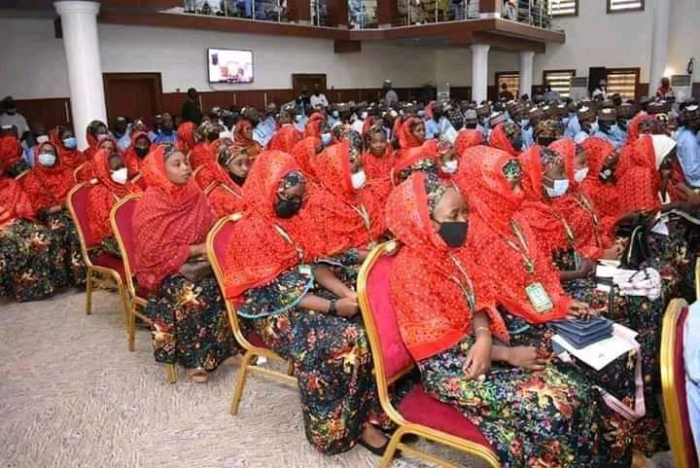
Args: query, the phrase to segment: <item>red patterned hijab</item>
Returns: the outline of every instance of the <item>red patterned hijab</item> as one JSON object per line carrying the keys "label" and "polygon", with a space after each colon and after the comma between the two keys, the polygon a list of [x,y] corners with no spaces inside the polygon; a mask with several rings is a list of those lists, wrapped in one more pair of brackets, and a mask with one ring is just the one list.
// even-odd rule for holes
{"label": "red patterned hijab", "polygon": [[239,120],[234,129],[234,143],[238,146],[244,148],[249,148],[257,144],[257,143],[254,139],[246,137],[246,131],[252,131],[252,124],[247,119]]}
{"label": "red patterned hijab", "polygon": [[146,138],[151,146],[149,150],[153,150],[153,143],[151,143],[147,133],[138,131],[132,135],[130,146],[126,151],[124,157],[126,166],[129,174],[129,179],[140,173],[145,159],[142,159],[136,154],[135,147],[137,140],[141,138]]}
{"label": "red patterned hijab", "polygon": [[210,228],[215,220],[215,216],[204,194],[191,177],[186,185],[176,185],[169,180],[165,170],[165,147],[159,145],[143,161],[143,174],[148,187],[136,208],[133,219],[136,249],[136,258],[135,273],[140,285],[151,291],[156,290],[168,275],[176,274],[179,269],[189,258],[191,246],[204,242]]}
{"label": "red patterned hijab", "polygon": [[619,187],[619,197],[620,209],[622,214],[629,212],[644,210],[656,210],[660,208],[661,202],[659,196],[661,178],[656,163],[656,159],[652,135],[641,135],[628,153],[629,161],[627,169],[620,178]]}
{"label": "red patterned hijab", "polygon": [[507,152],[513,156],[518,156],[519,152],[515,150],[507,135],[505,131],[505,127],[506,123],[501,123],[496,126],[492,131],[489,138],[489,146],[497,149],[502,150]]}
{"label": "red patterned hijab", "polygon": [[317,137],[311,136],[305,138],[296,144],[292,150],[291,154],[292,156],[300,167],[303,173],[313,179],[315,179],[314,161],[317,156],[317,150],[321,140]]}
{"label": "red patterned hijab", "polygon": [[458,157],[462,155],[466,149],[482,145],[484,141],[484,137],[481,131],[473,129],[466,129],[459,132],[456,139],[454,144],[456,152]]}
{"label": "red patterned hijab", "polygon": [[277,131],[268,145],[268,150],[276,150],[290,153],[295,145],[302,140],[302,134],[291,124],[284,125]]}
{"label": "red patterned hijab", "polygon": [[116,202],[131,193],[137,193],[142,191],[139,186],[128,181],[126,184],[118,184],[113,181],[111,177],[111,169],[109,164],[110,154],[107,150],[101,149],[95,153],[92,162],[95,177],[99,183],[91,188],[88,194],[87,206],[88,220],[93,238],[98,242],[113,235],[110,220],[110,213],[113,206]]}
{"label": "red patterned hijab", "polygon": [[30,202],[29,198],[18,181],[4,173],[5,169],[2,161],[0,159],[0,227],[7,225],[17,219],[24,219],[31,220],[35,218],[35,211]]}
{"label": "red patterned hijab", "polygon": [[431,221],[431,212],[449,185],[435,176],[417,172],[393,190],[387,203],[387,224],[398,240],[404,245],[399,252],[391,271],[390,284],[390,296],[392,304],[396,310],[401,336],[413,358],[417,361],[437,355],[453,346],[471,333],[473,312],[484,310],[489,314],[494,332],[500,338],[507,342],[505,327],[495,307],[495,302],[487,283],[479,275],[480,269],[470,262],[464,263],[457,257],[455,249],[449,248],[438,234]]}
{"label": "red patterned hijab", "polygon": [[362,163],[369,180],[381,179],[389,177],[392,169],[396,161],[396,153],[389,143],[387,144],[386,149],[383,155],[378,157],[373,154],[368,150],[362,153]]}
{"label": "red patterned hijab", "polygon": [[177,131],[178,139],[178,147],[185,155],[195,147],[195,124],[192,122],[184,122],[179,126]]}
{"label": "red patterned hijab", "polygon": [[586,150],[589,169],[589,175],[581,184],[581,188],[589,197],[598,211],[598,214],[602,219],[607,217],[617,219],[621,213],[619,197],[620,191],[619,184],[619,180],[624,174],[625,170],[624,165],[625,161],[621,157],[615,170],[614,180],[606,182],[601,181],[599,177],[601,171],[608,156],[615,151],[614,146],[606,140],[596,137],[590,137],[580,145]]}
{"label": "red patterned hijab", "polygon": [[73,169],[77,168],[81,165],[88,161],[84,153],[76,148],[72,149],[65,148],[59,134],[64,130],[64,127],[58,126],[49,132],[49,138],[59,149],[59,157],[64,165]]}
{"label": "red patterned hijab", "polygon": [[18,162],[19,162],[22,156],[22,148],[19,141],[15,135],[6,134],[0,137],[0,162],[7,168],[11,168]]}
{"label": "red patterned hijab", "polygon": [[413,135],[413,130],[416,125],[422,124],[422,120],[417,117],[408,117],[401,125],[401,130],[398,135],[398,138],[401,149],[405,149],[404,150],[421,146],[425,142],[420,140]]}
{"label": "red patterned hijab", "polygon": [[322,123],[325,119],[324,113],[317,112],[312,114],[307,123],[305,127],[304,134],[304,138],[314,137],[319,139],[321,136],[321,132],[320,130]]}
{"label": "red patterned hijab", "polygon": [[[37,211],[43,209],[64,204],[68,193],[73,187],[75,183],[72,169],[63,165],[60,159],[58,146],[50,142],[45,142],[35,147],[34,154],[34,158],[37,163],[30,172],[26,176],[22,178],[22,185],[29,196],[32,204]],[[52,146],[57,156],[55,164],[51,167],[45,167],[38,163],[38,157],[41,150],[46,146]]]}

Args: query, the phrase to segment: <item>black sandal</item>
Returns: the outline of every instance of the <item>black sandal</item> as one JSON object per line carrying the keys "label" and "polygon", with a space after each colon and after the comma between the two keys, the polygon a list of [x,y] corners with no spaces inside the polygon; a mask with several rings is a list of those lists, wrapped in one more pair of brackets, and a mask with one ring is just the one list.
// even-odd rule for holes
{"label": "black sandal", "polygon": [[[360,438],[357,443],[375,455],[382,457],[384,454],[387,448],[390,443],[390,438],[386,443],[380,447],[374,447],[369,444]],[[396,456],[400,455],[400,451],[396,450]]]}

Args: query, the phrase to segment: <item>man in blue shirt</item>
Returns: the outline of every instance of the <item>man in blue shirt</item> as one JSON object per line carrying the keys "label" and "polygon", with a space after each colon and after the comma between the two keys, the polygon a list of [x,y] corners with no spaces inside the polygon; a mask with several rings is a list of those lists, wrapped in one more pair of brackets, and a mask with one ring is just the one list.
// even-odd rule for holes
{"label": "man in blue shirt", "polygon": [[608,141],[615,146],[616,150],[622,147],[626,140],[626,134],[620,130],[617,124],[617,111],[613,108],[603,108],[598,113],[598,130],[591,135],[592,136],[604,139]]}
{"label": "man in blue shirt", "polygon": [[277,122],[275,118],[277,110],[277,107],[275,103],[271,103],[267,105],[265,117],[255,128],[253,132],[253,139],[264,147],[265,147],[272,138],[277,129]]}
{"label": "man in blue shirt", "polygon": [[700,128],[700,108],[696,105],[691,105],[684,108],[681,114],[681,125],[678,135],[677,156],[685,177],[687,184],[694,188],[700,188],[700,146],[697,135]]}
{"label": "man in blue shirt", "polygon": [[164,113],[160,116],[159,125],[155,127],[153,131],[149,132],[149,137],[152,142],[156,144],[160,144],[173,143],[177,141],[177,134],[174,130],[174,125],[172,116],[168,113]]}

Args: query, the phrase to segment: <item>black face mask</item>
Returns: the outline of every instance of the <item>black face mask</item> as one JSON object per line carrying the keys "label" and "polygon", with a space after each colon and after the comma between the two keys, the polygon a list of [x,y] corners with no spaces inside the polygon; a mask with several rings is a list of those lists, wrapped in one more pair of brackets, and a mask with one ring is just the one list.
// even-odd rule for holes
{"label": "black face mask", "polygon": [[301,200],[295,200],[292,201],[288,200],[278,200],[274,207],[276,215],[280,218],[284,219],[288,219],[294,216],[301,208]]}
{"label": "black face mask", "polygon": [[232,173],[230,173],[230,176],[231,180],[239,186],[243,186],[244,183],[246,179],[246,177],[239,176]]}
{"label": "black face mask", "polygon": [[518,139],[511,142],[511,143],[514,150],[520,152],[522,149],[523,145],[523,141],[522,139]]}
{"label": "black face mask", "polygon": [[144,148],[140,147],[135,147],[135,152],[139,158],[144,158],[148,153],[149,152],[149,148],[148,147]]}
{"label": "black face mask", "polygon": [[537,139],[537,144],[541,146],[548,146],[555,141],[556,141],[556,138],[546,137],[540,137],[538,138]]}
{"label": "black face mask", "polygon": [[468,227],[468,222],[442,222],[440,226],[438,233],[440,236],[449,247],[456,248],[462,246],[466,239]]}

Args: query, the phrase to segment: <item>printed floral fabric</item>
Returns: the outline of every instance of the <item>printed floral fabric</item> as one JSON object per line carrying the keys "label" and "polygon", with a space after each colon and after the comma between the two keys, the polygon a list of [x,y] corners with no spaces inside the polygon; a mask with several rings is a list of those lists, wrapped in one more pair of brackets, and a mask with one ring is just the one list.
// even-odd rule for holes
{"label": "printed floral fabric", "polygon": [[58,240],[60,247],[62,262],[61,270],[56,272],[56,284],[67,287],[80,286],[84,285],[86,280],[86,267],[83,260],[79,236],[74,222],[66,208],[62,211],[50,214],[44,213],[39,217]]}

